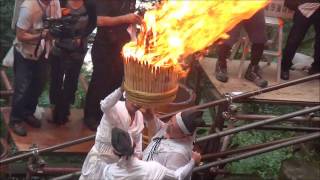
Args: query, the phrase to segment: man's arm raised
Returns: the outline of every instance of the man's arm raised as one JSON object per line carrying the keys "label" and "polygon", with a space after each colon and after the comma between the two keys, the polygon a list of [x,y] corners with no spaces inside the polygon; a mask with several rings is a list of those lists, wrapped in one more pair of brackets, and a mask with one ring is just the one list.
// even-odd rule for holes
{"label": "man's arm raised", "polygon": [[112,17],[108,16],[98,16],[97,19],[97,26],[115,26],[123,24],[140,24],[142,20],[142,18],[140,16],[133,13],[132,13],[124,15]]}

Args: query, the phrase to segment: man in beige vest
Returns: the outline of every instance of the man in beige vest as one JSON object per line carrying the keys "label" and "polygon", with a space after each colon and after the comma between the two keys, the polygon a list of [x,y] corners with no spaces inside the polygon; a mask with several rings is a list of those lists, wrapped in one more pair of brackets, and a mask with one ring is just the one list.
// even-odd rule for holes
{"label": "man in beige vest", "polygon": [[51,43],[49,34],[47,29],[44,31],[43,24],[44,18],[60,18],[60,5],[58,0],[31,0],[33,1],[26,0],[21,4],[16,25],[16,39],[14,43],[14,92],[12,102],[12,108],[9,125],[13,132],[20,136],[26,136],[27,132],[23,124],[23,121],[36,128],[41,128],[41,122],[35,118],[34,113],[45,82],[45,75],[47,71],[47,65],[45,58],[49,51],[44,51],[49,49]]}

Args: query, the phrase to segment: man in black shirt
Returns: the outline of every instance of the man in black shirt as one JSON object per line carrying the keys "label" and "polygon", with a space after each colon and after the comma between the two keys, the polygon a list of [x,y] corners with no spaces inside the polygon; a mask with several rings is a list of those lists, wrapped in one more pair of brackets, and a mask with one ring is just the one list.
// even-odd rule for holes
{"label": "man in black shirt", "polygon": [[320,72],[320,0],[285,0],[285,6],[295,11],[293,19],[293,24],[290,31],[288,36],[286,45],[283,51],[281,69],[281,79],[285,80],[289,80],[289,75],[290,69],[292,65],[292,61],[299,46],[303,40],[310,27],[314,25],[315,33],[314,56],[314,61],[311,66],[308,72],[309,75],[314,74]]}
{"label": "man in black shirt", "polygon": [[121,50],[124,44],[130,41],[130,36],[127,31],[129,24],[141,23],[141,18],[133,12],[135,8],[135,0],[96,0],[97,24],[97,34],[93,45],[92,52],[93,71],[86,97],[86,101],[84,113],[84,123],[92,130],[96,130],[102,115],[100,108],[100,100],[101,100],[121,85],[123,74],[123,64],[121,56]]}

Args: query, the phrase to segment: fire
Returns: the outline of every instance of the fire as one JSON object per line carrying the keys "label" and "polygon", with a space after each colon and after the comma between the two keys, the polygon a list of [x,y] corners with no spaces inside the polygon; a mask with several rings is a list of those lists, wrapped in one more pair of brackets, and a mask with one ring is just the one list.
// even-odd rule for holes
{"label": "fire", "polygon": [[268,4],[271,0],[172,0],[163,2],[158,8],[145,12],[144,21],[137,41],[128,43],[123,48],[123,54],[125,58],[133,58],[146,64],[153,65],[156,67],[163,66],[169,66],[180,67],[179,64],[183,63],[183,59],[189,55],[204,49],[209,46],[220,38],[226,38],[225,32],[227,32],[237,25],[241,21],[249,18],[255,14],[260,9]]}

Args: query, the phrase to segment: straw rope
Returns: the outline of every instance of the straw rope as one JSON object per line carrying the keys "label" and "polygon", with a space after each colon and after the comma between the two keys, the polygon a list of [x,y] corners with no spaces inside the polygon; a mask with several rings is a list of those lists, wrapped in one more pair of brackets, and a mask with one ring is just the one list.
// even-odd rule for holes
{"label": "straw rope", "polygon": [[127,86],[126,81],[124,84],[124,88],[126,91],[126,95],[129,100],[129,101],[145,106],[152,106],[156,105],[169,103],[173,101],[175,99],[177,90],[178,90],[178,86],[175,88],[169,91],[160,93],[153,93],[134,90]]}

